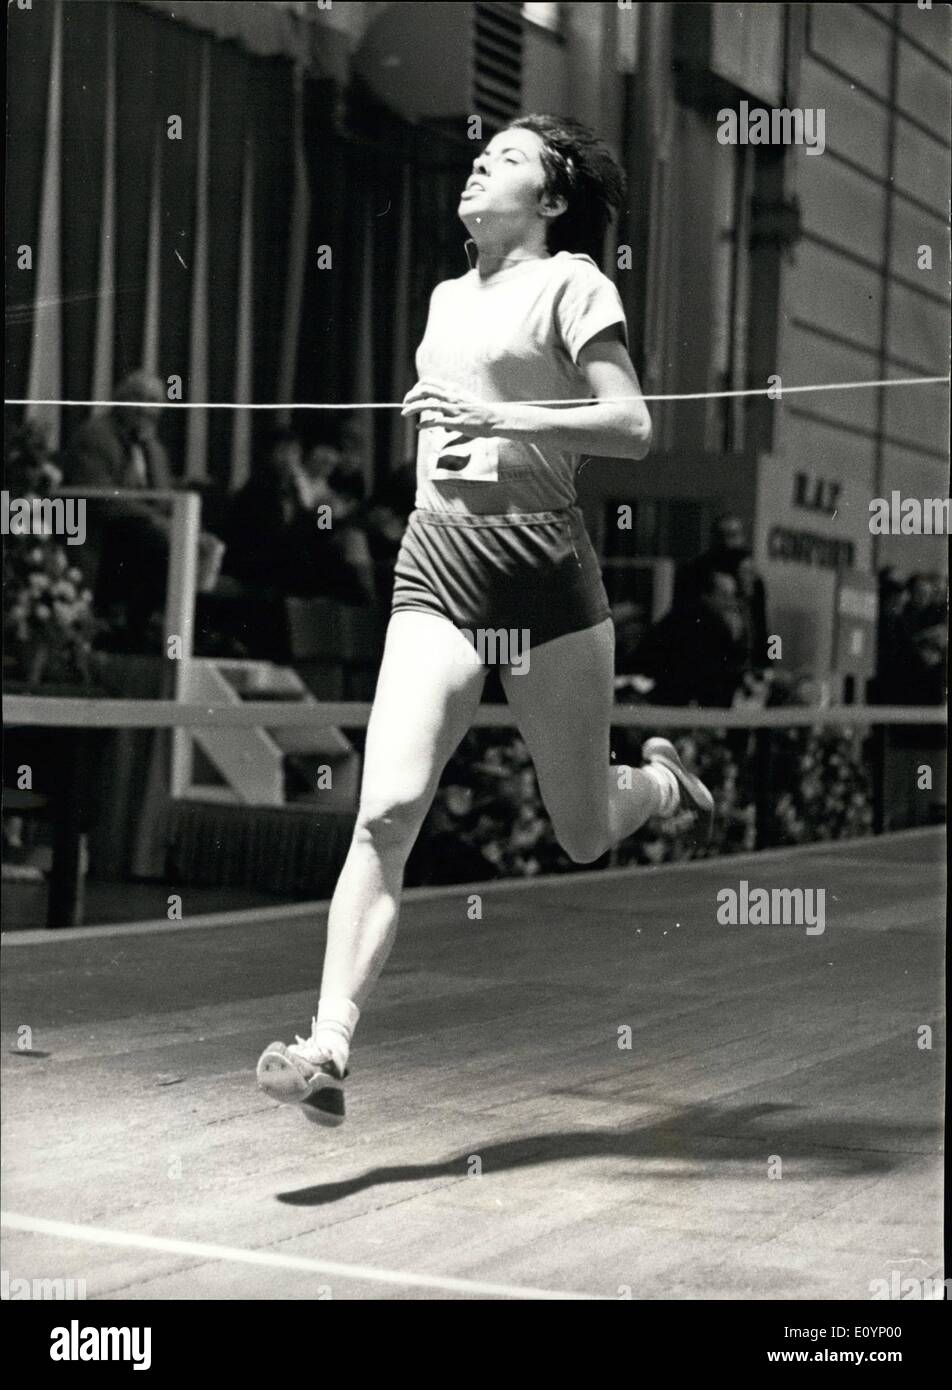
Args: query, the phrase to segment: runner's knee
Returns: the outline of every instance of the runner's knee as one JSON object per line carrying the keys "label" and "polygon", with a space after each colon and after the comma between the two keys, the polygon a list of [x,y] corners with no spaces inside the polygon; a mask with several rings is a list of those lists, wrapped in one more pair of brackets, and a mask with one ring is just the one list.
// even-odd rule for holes
{"label": "runner's knee", "polygon": [[361,805],[355,828],[355,838],[356,842],[372,845],[379,853],[396,852],[408,853],[418,834],[429,805],[428,797],[384,797]]}
{"label": "runner's knee", "polygon": [[577,821],[555,825],[556,836],[561,846],[572,861],[581,864],[592,863],[603,855],[609,846],[607,834],[598,825]]}

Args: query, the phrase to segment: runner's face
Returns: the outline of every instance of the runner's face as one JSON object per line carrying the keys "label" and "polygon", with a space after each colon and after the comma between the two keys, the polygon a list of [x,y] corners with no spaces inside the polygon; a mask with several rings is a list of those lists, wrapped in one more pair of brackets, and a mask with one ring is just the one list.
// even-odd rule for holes
{"label": "runner's face", "polygon": [[521,223],[532,223],[539,215],[540,196],[545,182],[545,172],[541,163],[542,139],[532,131],[517,128],[502,131],[495,135],[473,162],[473,168],[460,199],[458,214],[470,232],[476,227],[499,225],[517,226]]}

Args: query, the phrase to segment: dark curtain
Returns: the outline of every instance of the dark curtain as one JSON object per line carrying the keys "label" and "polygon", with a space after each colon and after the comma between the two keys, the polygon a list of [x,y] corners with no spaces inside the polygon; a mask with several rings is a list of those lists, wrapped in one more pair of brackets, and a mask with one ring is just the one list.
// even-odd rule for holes
{"label": "dark curtain", "polygon": [[[221,402],[233,399],[236,350],[235,335],[239,281],[240,227],[243,190],[243,164],[246,145],[250,145],[257,160],[260,156],[250,109],[252,76],[247,58],[231,45],[218,45],[211,69],[210,125],[209,229],[211,248],[208,278],[209,377],[210,399]],[[234,413],[217,409],[208,413],[209,479],[223,486],[228,485]]]}
{"label": "dark curtain", "polygon": [[[53,16],[49,6],[36,6],[28,11],[12,6],[7,11],[7,112],[5,190],[5,283],[6,299],[5,336],[6,396],[22,399],[27,393],[41,195],[43,172]],[[33,270],[20,270],[17,266],[17,248],[23,244],[32,247]],[[18,422],[23,411],[10,412]]]}
{"label": "dark curtain", "polygon": [[[358,335],[365,227],[368,216],[372,231],[373,343],[373,399],[386,402],[391,396],[395,352],[410,366],[424,329],[431,291],[439,280],[464,273],[468,265],[463,247],[467,233],[455,214],[459,195],[473,156],[473,146],[430,129],[411,125],[377,103],[357,81],[340,100],[329,82],[310,82],[305,114],[312,210],[296,392],[297,400],[357,401]],[[397,292],[396,277],[401,221],[399,214],[405,164],[410,169],[410,261],[406,341],[396,344],[393,330]],[[372,412],[376,477],[388,470],[394,433],[403,427],[397,411]],[[311,436],[335,438],[339,425],[336,415],[302,412],[297,427]],[[318,270],[318,246],[332,247],[333,270]]]}
{"label": "dark curtain", "polygon": [[[63,384],[65,397],[82,399],[88,394],[94,350],[97,313],[106,91],[102,68],[107,47],[106,4],[82,5],[83,15],[77,16],[77,4],[65,4],[63,12],[62,246],[62,266],[65,303],[62,307],[63,337]],[[72,411],[64,419],[64,441],[80,421],[81,412]]]}
{"label": "dark curtain", "polygon": [[[292,68],[284,57],[260,57],[136,4],[64,0],[61,220],[64,386],[71,399],[91,397],[97,310],[105,130],[107,13],[115,32],[116,89],[114,378],[141,365],[146,301],[153,161],[160,159],[159,376],[179,375],[189,398],[192,277],[196,251],[196,173],[202,51],[210,57],[208,363],[211,400],[233,400],[244,149],[250,141],[254,152],[253,249],[253,399],[277,402],[283,342],[294,163]],[[464,231],[454,212],[473,151],[468,142],[410,124],[380,105],[357,81],[344,94],[330,78],[306,81],[304,119],[311,209],[294,395],[301,401],[390,400],[396,353],[410,373],[434,284],[465,271]],[[43,170],[53,5],[39,0],[31,11],[9,11],[7,183],[7,393],[23,397],[27,390],[36,273],[16,270],[17,245],[36,246]],[[410,168],[411,246],[407,324],[403,341],[394,342],[403,168]],[[229,484],[234,416],[214,410],[209,419],[208,479]],[[372,412],[372,435],[377,476],[387,469],[400,421],[398,412]],[[167,411],[161,430],[176,474],[185,469],[186,411]],[[307,438],[339,431],[340,417],[300,411],[296,423]],[[372,315],[360,322],[366,255],[370,257]],[[255,441],[274,423],[266,411],[252,415]],[[319,270],[317,250],[322,243],[332,247],[333,269]],[[74,410],[62,423],[66,441],[86,413]],[[172,115],[182,119],[182,140],[166,138]],[[362,348],[370,350],[370,381],[359,378]]]}
{"label": "dark curtain", "polygon": [[[253,398],[258,401],[277,401],[283,337],[293,179],[292,70],[285,61],[247,58],[253,77],[249,90],[249,117],[255,131],[254,265],[253,277],[254,331],[253,368]],[[252,412],[254,441],[275,423],[269,412]],[[236,240],[240,205],[236,204],[229,218]],[[230,384],[225,400],[234,395]]]}

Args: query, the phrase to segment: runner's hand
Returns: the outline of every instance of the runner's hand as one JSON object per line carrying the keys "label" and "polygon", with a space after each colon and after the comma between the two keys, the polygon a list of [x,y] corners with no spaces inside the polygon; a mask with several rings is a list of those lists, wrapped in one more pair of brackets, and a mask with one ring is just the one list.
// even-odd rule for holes
{"label": "runner's hand", "polygon": [[484,402],[455,386],[440,382],[432,378],[423,378],[404,397],[402,416],[418,416],[417,429],[440,427],[471,437],[491,437],[499,426],[499,416],[495,405]]}

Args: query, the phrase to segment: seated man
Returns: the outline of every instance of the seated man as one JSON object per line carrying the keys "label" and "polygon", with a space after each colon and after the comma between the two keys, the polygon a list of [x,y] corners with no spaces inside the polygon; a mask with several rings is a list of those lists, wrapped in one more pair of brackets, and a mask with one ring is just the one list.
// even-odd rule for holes
{"label": "seated man", "polygon": [[301,443],[292,430],[280,428],[269,433],[262,451],[256,454],[249,479],[228,502],[221,534],[227,548],[222,572],[261,597],[271,594],[296,593],[307,588],[297,523],[301,511],[295,479],[302,459]]}
{"label": "seated man", "polygon": [[[96,569],[90,577],[95,586],[97,610],[106,617],[111,630],[110,645],[124,651],[155,651],[161,648],[160,614],[165,607],[171,527],[168,507],[157,501],[139,500],[128,494],[140,491],[171,491],[177,486],[170,469],[168,456],[158,434],[159,410],[167,400],[161,380],[140,370],[127,375],[114,390],[117,404],[103,414],[92,416],[77,429],[64,454],[63,481],[66,487],[119,490],[123,497],[91,500],[87,510],[93,542],[90,548]],[[204,531],[199,538],[199,588],[212,586],[221,557],[221,543]]]}
{"label": "seated man", "polygon": [[710,549],[679,567],[675,582],[674,607],[697,600],[699,583],[713,568],[735,578],[740,602],[749,631],[753,664],[756,670],[763,670],[768,665],[766,597],[764,582],[754,567],[743,521],[734,513],[726,513],[717,517],[712,527]]}
{"label": "seated man", "polygon": [[334,452],[323,449],[318,467],[303,464],[301,443],[293,431],[279,428],[271,433],[248,481],[232,500],[223,533],[228,548],[223,572],[259,595],[336,598],[344,602],[366,603],[373,599],[373,571],[369,547],[356,515],[363,499],[363,480],[360,473],[344,464]]}
{"label": "seated man", "polygon": [[308,519],[309,539],[308,551],[315,594],[353,604],[372,604],[375,599],[374,561],[364,523],[363,510],[365,487],[362,471],[351,462],[342,459],[327,475],[322,484],[313,485],[310,494],[312,512]]}
{"label": "seated man", "polygon": [[697,572],[696,598],[686,598],[647,631],[634,656],[634,670],[655,682],[650,698],[653,703],[675,706],[691,705],[730,708],[750,668],[747,633],[734,577],[711,566]]}
{"label": "seated man", "polygon": [[395,565],[410,513],[413,509],[415,490],[415,462],[388,473],[378,486],[369,502],[364,515],[364,521],[369,547],[374,564],[376,586],[379,597],[388,603],[393,589]]}

